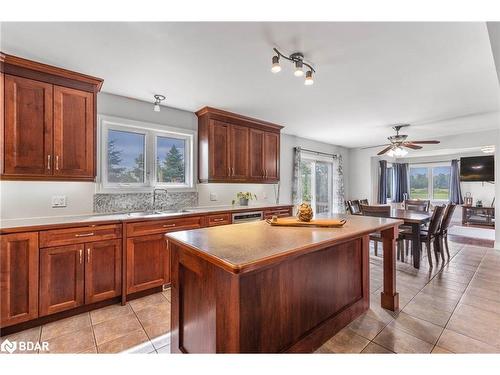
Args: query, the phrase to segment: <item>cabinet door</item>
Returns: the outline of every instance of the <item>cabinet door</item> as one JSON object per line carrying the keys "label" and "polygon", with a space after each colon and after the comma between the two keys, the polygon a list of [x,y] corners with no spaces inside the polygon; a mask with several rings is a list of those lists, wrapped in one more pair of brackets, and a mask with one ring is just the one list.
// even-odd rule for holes
{"label": "cabinet door", "polygon": [[54,86],[54,175],[60,176],[91,179],[95,176],[94,171],[94,94],[92,93],[58,86]]}
{"label": "cabinet door", "polygon": [[264,132],[260,130],[250,129],[250,139],[249,160],[250,178],[254,180],[259,180],[263,179],[264,175],[264,163],[263,165],[264,157]]}
{"label": "cabinet door", "polygon": [[164,233],[152,235],[143,236],[127,239],[127,294],[132,293],[162,285],[170,282],[170,257]]}
{"label": "cabinet door", "polygon": [[121,294],[122,264],[122,251],[121,240],[111,240],[109,241],[101,241],[85,244],[85,256],[86,260],[85,267],[85,304],[92,303],[111,298]]}
{"label": "cabinet door", "polygon": [[236,126],[232,125],[230,131],[230,169],[230,178],[236,180],[246,180],[249,175],[248,171],[249,167],[248,157],[249,149],[249,129],[246,127]]}
{"label": "cabinet door", "polygon": [[268,132],[264,133],[264,177],[266,181],[279,181],[279,134]]}
{"label": "cabinet door", "polygon": [[210,120],[209,131],[209,148],[210,170],[210,174],[209,179],[221,180],[222,179],[227,180],[230,174],[229,148],[230,130],[230,126],[226,123],[215,120]]}
{"label": "cabinet door", "polygon": [[53,117],[52,106],[53,91],[52,85],[20,77],[5,75],[5,84],[4,139],[4,160],[3,173],[7,175],[34,176],[51,175],[53,166],[52,153],[52,121]]}
{"label": "cabinet door", "polygon": [[79,244],[65,246],[40,249],[40,300],[39,315],[42,316],[81,306],[84,302],[84,244]]}
{"label": "cabinet door", "polygon": [[30,320],[38,317],[38,233],[25,233],[1,235],[0,260],[0,326],[4,327]]}

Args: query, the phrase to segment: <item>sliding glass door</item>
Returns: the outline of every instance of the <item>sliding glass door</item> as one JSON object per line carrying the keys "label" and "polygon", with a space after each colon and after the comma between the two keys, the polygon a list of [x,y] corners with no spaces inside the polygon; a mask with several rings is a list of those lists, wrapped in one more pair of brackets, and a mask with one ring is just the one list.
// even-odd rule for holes
{"label": "sliding glass door", "polygon": [[303,157],[301,165],[302,201],[311,205],[315,215],[326,214],[332,214],[332,199],[333,195],[332,184],[333,162],[329,161],[304,158]]}

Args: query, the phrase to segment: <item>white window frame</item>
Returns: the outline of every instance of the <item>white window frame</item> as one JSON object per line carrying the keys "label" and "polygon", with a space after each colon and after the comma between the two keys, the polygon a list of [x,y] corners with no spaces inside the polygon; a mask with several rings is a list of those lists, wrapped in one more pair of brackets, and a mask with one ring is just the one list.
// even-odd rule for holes
{"label": "white window frame", "polygon": [[329,213],[331,214],[333,211],[333,172],[333,160],[327,157],[323,157],[319,155],[308,154],[302,155],[302,160],[306,160],[311,162],[312,166],[311,167],[311,206],[315,215],[316,213],[316,185],[315,166],[316,162],[324,162],[330,164],[329,169],[330,173],[332,174],[328,180],[328,191],[330,192],[329,201]]}
{"label": "white window frame", "polygon": [[[103,115],[98,115],[98,158],[97,191],[106,193],[147,192],[156,187],[176,191],[195,191],[194,177],[196,158],[194,145],[196,141],[196,131],[188,129],[183,129],[165,125],[132,120],[122,118]],[[113,130],[131,132],[137,133],[145,135],[145,149],[144,158],[145,178],[144,183],[111,183],[107,181],[107,152],[108,130]],[[156,158],[157,146],[157,137],[164,137],[181,139],[186,141],[185,146],[184,158],[185,164],[185,183],[179,184],[157,182],[157,162]]]}
{"label": "white window frame", "polygon": [[[412,164],[409,165],[409,173],[410,173],[411,168],[427,168],[428,188],[428,195],[427,199],[434,202],[448,202],[450,198],[446,199],[437,199],[433,198],[434,193],[433,188],[433,169],[437,167],[447,167],[452,168],[450,164],[437,162],[438,163]],[[409,183],[409,193],[410,199],[414,199],[411,196],[411,187]],[[450,168],[450,174],[451,170]]]}

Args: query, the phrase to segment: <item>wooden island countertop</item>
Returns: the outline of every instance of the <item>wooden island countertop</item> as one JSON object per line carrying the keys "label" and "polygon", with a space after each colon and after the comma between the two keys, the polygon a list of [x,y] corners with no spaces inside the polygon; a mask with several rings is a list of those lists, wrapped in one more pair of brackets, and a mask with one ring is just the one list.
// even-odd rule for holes
{"label": "wooden island countertop", "polygon": [[175,353],[249,353],[312,352],[368,309],[370,301],[369,274],[369,233],[380,232],[383,244],[384,284],[381,299],[382,307],[392,310],[399,309],[399,296],[396,290],[395,245],[401,220],[360,216],[348,216],[346,224],[341,228],[275,227],[263,221],[169,233],[165,237],[171,252],[172,291],[171,306],[171,350]]}

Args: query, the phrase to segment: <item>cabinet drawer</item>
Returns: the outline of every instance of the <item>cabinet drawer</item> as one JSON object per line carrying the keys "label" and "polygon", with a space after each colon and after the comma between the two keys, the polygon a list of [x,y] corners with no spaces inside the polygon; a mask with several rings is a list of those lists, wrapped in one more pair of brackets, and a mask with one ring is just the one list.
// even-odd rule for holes
{"label": "cabinet drawer", "polygon": [[287,217],[292,216],[292,209],[290,208],[280,208],[282,209],[269,210],[264,212],[264,219],[269,219],[273,217],[271,216],[283,217]]}
{"label": "cabinet drawer", "polygon": [[231,224],[232,220],[231,219],[231,214],[229,213],[222,213],[224,214],[219,214],[209,215],[207,218],[207,222],[209,227],[211,226],[215,226]]}
{"label": "cabinet drawer", "polygon": [[127,224],[127,237],[131,237],[145,235],[163,233],[174,231],[194,229],[203,227],[203,217],[186,217],[184,218],[168,219],[149,221],[130,223]]}
{"label": "cabinet drawer", "polygon": [[62,246],[66,245],[106,240],[121,238],[121,224],[111,224],[109,225],[92,225],[83,227],[59,229],[43,231],[40,232],[40,247]]}

